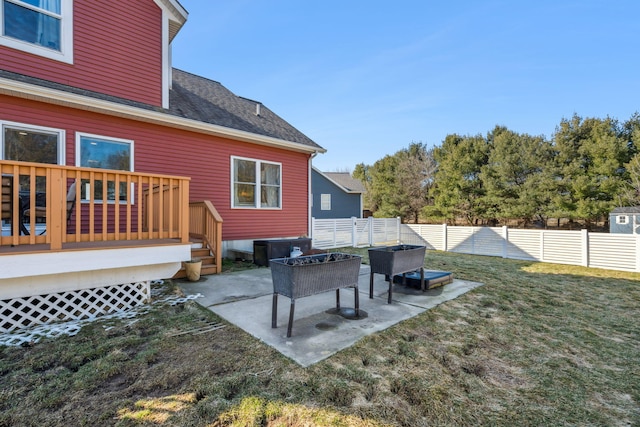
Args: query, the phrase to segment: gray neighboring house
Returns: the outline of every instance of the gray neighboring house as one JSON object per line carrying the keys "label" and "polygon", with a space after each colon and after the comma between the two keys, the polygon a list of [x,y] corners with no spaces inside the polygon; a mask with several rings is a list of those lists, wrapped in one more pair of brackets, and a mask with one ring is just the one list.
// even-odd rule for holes
{"label": "gray neighboring house", "polygon": [[610,233],[640,234],[640,206],[634,206],[632,207],[620,207],[613,209],[609,216]]}
{"label": "gray neighboring house", "polygon": [[363,213],[363,193],[366,191],[362,182],[352,177],[349,173],[335,172],[321,172],[313,166],[311,174],[312,200],[312,217],[317,219],[348,218],[354,217],[361,218]]}

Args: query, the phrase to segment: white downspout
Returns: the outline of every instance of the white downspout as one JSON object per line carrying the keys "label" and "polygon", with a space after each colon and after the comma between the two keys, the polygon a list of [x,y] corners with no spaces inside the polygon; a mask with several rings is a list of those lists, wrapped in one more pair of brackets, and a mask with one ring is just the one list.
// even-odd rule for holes
{"label": "white downspout", "polygon": [[312,160],[317,156],[318,152],[316,151],[310,155],[308,163],[308,230],[307,235],[309,238],[313,238],[312,233],[312,205],[313,201],[312,186]]}

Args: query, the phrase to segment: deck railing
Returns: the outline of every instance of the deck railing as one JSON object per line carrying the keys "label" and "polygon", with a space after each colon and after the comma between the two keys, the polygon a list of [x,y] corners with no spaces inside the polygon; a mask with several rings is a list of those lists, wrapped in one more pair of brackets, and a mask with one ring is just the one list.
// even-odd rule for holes
{"label": "deck railing", "polygon": [[192,202],[189,204],[190,228],[190,233],[198,235],[204,239],[211,249],[215,257],[215,265],[218,266],[218,272],[220,271],[222,260],[222,226],[223,220],[211,202],[207,200],[197,202]]}
{"label": "deck railing", "polygon": [[[2,160],[0,164],[3,187],[3,197],[0,203],[3,213],[0,246],[47,245],[49,250],[62,250],[66,243],[94,242],[145,241],[157,239],[171,239],[184,243],[189,242],[189,177],[183,177],[90,168],[84,168]],[[75,195],[69,190],[75,182]]]}

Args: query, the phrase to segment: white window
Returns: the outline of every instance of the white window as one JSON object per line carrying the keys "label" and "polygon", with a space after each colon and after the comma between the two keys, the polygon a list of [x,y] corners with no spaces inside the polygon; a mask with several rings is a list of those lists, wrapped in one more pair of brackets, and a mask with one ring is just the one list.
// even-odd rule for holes
{"label": "white window", "polygon": [[49,58],[69,63],[73,63],[73,22],[72,18],[73,12],[72,0],[0,0],[0,44],[6,46]]}
{"label": "white window", "polygon": [[277,163],[245,158],[231,157],[232,195],[232,208],[241,208],[278,209],[282,207],[281,198],[281,164]]}
{"label": "white window", "polygon": [[56,164],[64,164],[64,130],[11,122],[0,122],[2,130],[1,141],[2,147],[0,155],[0,159],[41,163]]}
{"label": "white window", "polygon": [[321,210],[331,210],[331,194],[321,194]]}
{"label": "white window", "polygon": [[628,222],[628,216],[626,215],[618,215],[616,218],[616,223],[619,224],[627,224]]}
{"label": "white window", "polygon": [[[54,164],[64,164],[64,130],[29,125],[11,122],[0,122],[0,159],[7,160]],[[35,180],[36,196],[36,203],[42,206],[46,192],[46,176],[37,176]],[[30,177],[22,174],[17,182],[21,191],[29,191],[31,187]]]}
{"label": "white window", "polygon": [[[76,137],[76,163],[78,166],[112,170],[133,171],[133,141],[88,134],[82,134],[78,133]],[[94,182],[93,196],[95,201],[103,201],[105,194],[108,201],[116,201],[116,190],[114,181],[107,181],[105,186],[101,179]],[[82,200],[90,200],[91,196],[91,190],[89,180],[83,180],[82,185]],[[118,200],[127,201],[127,192],[126,183],[120,182],[118,194]]]}
{"label": "white window", "polygon": [[[2,130],[0,159],[29,162],[52,164],[64,164],[64,131],[59,129],[55,129],[9,122],[0,122],[0,126]],[[38,192],[46,192],[46,180],[44,176],[36,177],[36,188]],[[28,190],[30,186],[29,176],[21,176],[19,181],[21,190]]]}

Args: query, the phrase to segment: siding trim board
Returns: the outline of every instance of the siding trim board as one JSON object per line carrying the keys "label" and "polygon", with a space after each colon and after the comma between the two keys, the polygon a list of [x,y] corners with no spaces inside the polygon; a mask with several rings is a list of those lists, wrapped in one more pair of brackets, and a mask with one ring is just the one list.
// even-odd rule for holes
{"label": "siding trim board", "polygon": [[188,14],[184,8],[177,2],[173,0],[153,0],[162,11],[162,25],[161,29],[162,47],[162,107],[166,109],[169,108],[170,93],[172,68],[171,63],[171,42],[185,23],[187,19]]}

